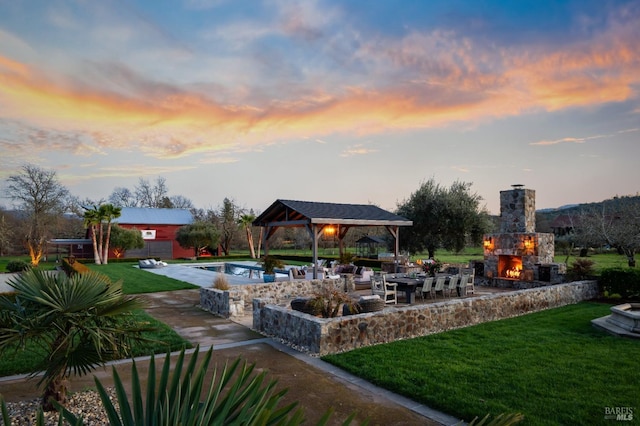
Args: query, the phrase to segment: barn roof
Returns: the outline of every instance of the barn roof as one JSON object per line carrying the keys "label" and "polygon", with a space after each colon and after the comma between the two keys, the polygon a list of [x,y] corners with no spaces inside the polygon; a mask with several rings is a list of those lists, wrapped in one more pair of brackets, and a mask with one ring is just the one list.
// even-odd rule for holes
{"label": "barn roof", "polygon": [[145,208],[123,207],[121,211],[121,216],[113,221],[121,224],[142,225],[185,225],[193,223],[193,216],[189,209],[155,208]]}
{"label": "barn roof", "polygon": [[386,225],[405,226],[412,226],[412,221],[373,205],[329,203],[278,199],[269,207],[252,223],[256,226],[263,226],[276,223],[283,226],[290,226],[312,224],[338,224],[368,226],[382,226]]}

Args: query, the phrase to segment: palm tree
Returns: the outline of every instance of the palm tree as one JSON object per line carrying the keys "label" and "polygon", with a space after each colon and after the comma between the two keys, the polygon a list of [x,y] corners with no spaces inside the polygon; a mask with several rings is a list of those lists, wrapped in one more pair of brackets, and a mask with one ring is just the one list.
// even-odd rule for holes
{"label": "palm tree", "polygon": [[97,238],[98,227],[100,227],[100,248],[102,244],[101,216],[98,209],[95,205],[92,209],[86,209],[84,216],[84,226],[90,230],[93,245],[94,257],[95,264],[101,264],[101,255],[98,243]]}
{"label": "palm tree", "polygon": [[100,206],[99,210],[101,218],[107,225],[106,236],[102,250],[102,264],[107,264],[109,251],[110,238],[112,223],[113,219],[120,217],[122,209],[111,204],[106,204]]}
{"label": "palm tree", "polygon": [[123,295],[121,282],[112,283],[106,276],[95,272],[76,274],[72,277],[39,270],[29,270],[8,282],[15,288],[15,296],[0,296],[0,353],[23,350],[27,342],[45,353],[41,363],[31,375],[44,371],[38,385],[43,387],[42,402],[44,410],[53,410],[52,399],[64,404],[66,400],[65,380],[72,375],[83,375],[113,359],[119,359],[129,353],[131,342],[143,339],[140,333],[147,330],[132,319],[132,311],[142,307],[142,303],[136,297]]}
{"label": "palm tree", "polygon": [[252,234],[252,224],[256,217],[253,213],[247,213],[249,214],[244,214],[240,216],[238,222],[245,230],[248,243],[250,251],[251,258],[256,258],[256,256]]}

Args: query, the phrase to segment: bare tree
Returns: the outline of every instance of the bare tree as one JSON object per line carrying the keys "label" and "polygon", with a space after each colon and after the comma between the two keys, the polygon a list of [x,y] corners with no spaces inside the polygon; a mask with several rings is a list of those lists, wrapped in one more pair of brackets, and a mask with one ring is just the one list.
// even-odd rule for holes
{"label": "bare tree", "polygon": [[44,170],[34,165],[27,164],[21,167],[21,173],[8,177],[8,196],[14,201],[27,217],[28,226],[25,232],[24,239],[30,255],[32,265],[37,266],[44,254],[51,224],[55,221],[56,217],[62,214],[64,205],[69,193],[67,189],[59,183],[55,171]]}
{"label": "bare tree", "polygon": [[193,209],[193,204],[191,200],[181,195],[173,195],[175,196],[170,196],[169,198],[173,207],[173,208],[184,209]]}
{"label": "bare tree", "polygon": [[[137,203],[135,195],[132,191],[127,188],[121,187],[116,187],[109,197],[109,202],[115,206],[120,207],[136,207]],[[100,203],[93,203],[96,204],[102,204]]]}
{"label": "bare tree", "polygon": [[604,200],[598,208],[584,209],[581,219],[581,232],[601,242],[617,249],[626,256],[629,267],[636,267],[635,254],[640,247],[640,197],[617,197],[610,200]]}
{"label": "bare tree", "polygon": [[142,207],[157,208],[161,208],[166,207],[167,204],[165,198],[168,199],[167,195],[168,191],[165,178],[158,176],[154,185],[147,180],[140,178],[139,182],[134,191],[138,206]]}

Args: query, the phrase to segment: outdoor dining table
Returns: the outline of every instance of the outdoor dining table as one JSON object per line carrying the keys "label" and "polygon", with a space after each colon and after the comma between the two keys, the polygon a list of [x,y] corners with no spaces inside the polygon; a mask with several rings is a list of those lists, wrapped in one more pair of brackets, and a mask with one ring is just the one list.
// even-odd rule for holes
{"label": "outdoor dining table", "polygon": [[397,291],[405,291],[405,299],[406,303],[411,304],[415,303],[415,295],[416,287],[424,282],[424,279],[417,278],[401,277],[385,277],[387,282],[397,284]]}

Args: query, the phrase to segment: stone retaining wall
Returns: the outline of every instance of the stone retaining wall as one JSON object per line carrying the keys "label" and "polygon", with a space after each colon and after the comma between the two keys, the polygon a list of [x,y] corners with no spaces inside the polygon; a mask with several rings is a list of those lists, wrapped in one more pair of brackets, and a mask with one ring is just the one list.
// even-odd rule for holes
{"label": "stone retaining wall", "polygon": [[[261,284],[232,285],[229,290],[224,291],[213,288],[200,288],[200,304],[203,309],[226,318],[244,315],[245,305],[250,309],[253,298],[267,301],[271,304],[288,304],[294,298],[301,296],[309,296],[315,291],[330,284],[342,282],[342,286],[347,285],[343,279],[324,279],[320,280],[307,280],[279,281]],[[353,279],[350,284],[353,285]]]}
{"label": "stone retaining wall", "polygon": [[257,298],[253,300],[253,328],[260,332],[286,341],[301,351],[322,355],[346,351],[361,347],[431,334],[485,322],[497,320],[576,303],[597,297],[597,281],[580,281],[569,283],[468,298],[458,299],[422,305],[411,305],[388,307],[382,311],[335,318],[319,318],[283,307],[273,305],[267,300]]}

